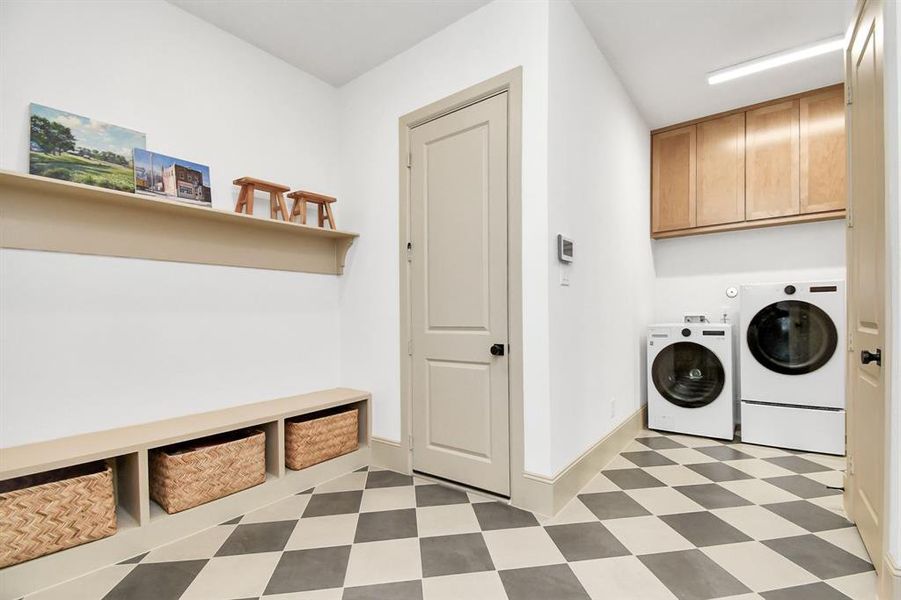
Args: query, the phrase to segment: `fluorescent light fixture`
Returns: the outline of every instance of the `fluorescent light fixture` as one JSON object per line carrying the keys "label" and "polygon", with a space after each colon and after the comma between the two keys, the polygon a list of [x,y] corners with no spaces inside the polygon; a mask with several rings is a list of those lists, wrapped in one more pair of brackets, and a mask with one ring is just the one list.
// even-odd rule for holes
{"label": "fluorescent light fixture", "polygon": [[839,50],[844,49],[844,35],[831,38],[793,49],[766,56],[708,73],[708,84],[713,85],[781,66]]}

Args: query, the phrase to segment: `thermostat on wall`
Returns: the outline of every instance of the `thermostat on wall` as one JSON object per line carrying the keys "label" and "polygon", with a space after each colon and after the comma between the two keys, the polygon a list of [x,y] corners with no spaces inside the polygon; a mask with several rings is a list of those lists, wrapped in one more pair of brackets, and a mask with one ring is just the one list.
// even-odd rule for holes
{"label": "thermostat on wall", "polygon": [[558,259],[562,262],[571,263],[573,260],[573,253],[574,243],[571,239],[566,237],[561,234],[557,234]]}

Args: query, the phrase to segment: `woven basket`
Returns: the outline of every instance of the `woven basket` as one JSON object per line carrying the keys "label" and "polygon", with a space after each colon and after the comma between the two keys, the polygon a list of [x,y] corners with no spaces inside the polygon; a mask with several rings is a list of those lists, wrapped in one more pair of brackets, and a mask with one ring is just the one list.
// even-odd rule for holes
{"label": "woven basket", "polygon": [[305,417],[305,420],[285,421],[285,454],[286,466],[294,471],[358,450],[358,408],[316,418]]}
{"label": "woven basket", "polygon": [[111,467],[100,462],[27,476],[0,482],[0,568],[5,567],[112,535],[117,532],[116,511]]}
{"label": "woven basket", "polygon": [[150,457],[150,497],[170,514],[182,511],[257,485],[265,482],[265,433],[257,430],[244,430],[189,442],[176,446],[152,451]]}

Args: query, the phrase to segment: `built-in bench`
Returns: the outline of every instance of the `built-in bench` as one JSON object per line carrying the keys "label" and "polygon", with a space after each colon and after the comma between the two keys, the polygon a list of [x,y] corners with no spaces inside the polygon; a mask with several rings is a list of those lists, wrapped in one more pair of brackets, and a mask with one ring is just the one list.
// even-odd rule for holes
{"label": "built-in bench", "polygon": [[[113,465],[116,485],[118,532],[110,537],[32,560],[0,570],[0,600],[13,599],[131,557],[221,523],[369,464],[370,410],[371,395],[367,392],[344,388],[327,390],[153,422],[9,448],[0,449],[0,481],[69,466],[104,460]],[[255,427],[266,431],[266,481],[262,484],[188,510],[170,515],[150,499],[148,473],[148,453],[152,449],[248,427]],[[299,471],[285,470],[284,432],[286,419],[341,406],[359,409],[359,450]]]}

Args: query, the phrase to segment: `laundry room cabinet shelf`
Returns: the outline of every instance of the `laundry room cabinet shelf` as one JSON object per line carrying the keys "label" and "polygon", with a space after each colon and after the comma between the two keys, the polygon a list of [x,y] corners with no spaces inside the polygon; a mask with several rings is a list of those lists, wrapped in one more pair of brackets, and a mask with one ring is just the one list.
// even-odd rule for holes
{"label": "laundry room cabinet shelf", "polygon": [[343,271],[346,253],[359,234],[288,222],[279,221],[157,198],[7,171],[0,171],[0,244],[6,248],[87,254],[203,264],[341,275]]}

